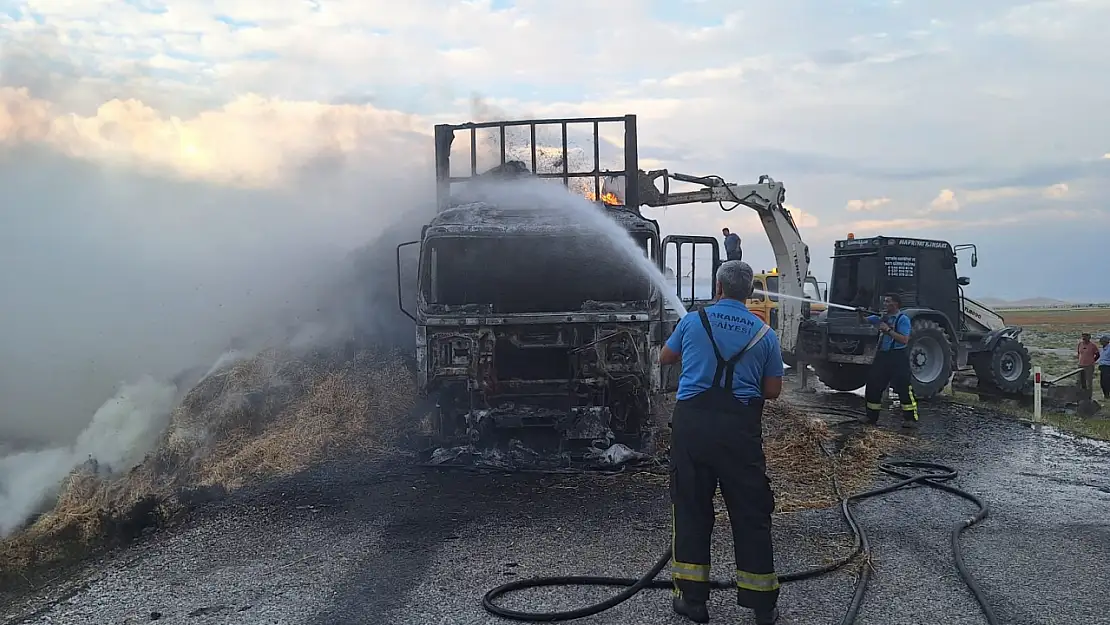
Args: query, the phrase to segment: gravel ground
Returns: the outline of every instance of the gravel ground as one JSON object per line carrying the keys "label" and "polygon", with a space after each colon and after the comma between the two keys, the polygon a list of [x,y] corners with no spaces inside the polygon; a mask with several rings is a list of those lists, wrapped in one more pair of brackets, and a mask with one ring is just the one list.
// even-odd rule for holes
{"label": "gravel ground", "polygon": [[[569,574],[636,575],[650,566],[670,540],[666,485],[650,477],[498,475],[418,470],[398,458],[370,463],[336,463],[209,506],[179,528],[156,533],[130,548],[105,557],[0,611],[4,623],[101,625],[144,622],[319,625],[364,624],[430,625],[500,623],[479,607],[484,590],[509,580],[538,575]],[[934,404],[923,413],[919,448],[906,455],[950,464],[962,472],[957,485],[982,497],[992,508],[991,518],[964,534],[965,557],[1004,624],[1109,623],[1110,535],[1110,446],[1045,431],[1039,435],[1020,425],[954,405]],[[975,512],[969,503],[933,489],[917,488],[859,504],[857,516],[873,541],[875,573],[859,622],[873,625],[980,624],[985,620],[954,570],[947,536],[952,526]],[[835,509],[776,517],[776,550],[781,571],[819,564],[849,548],[850,539]],[[854,573],[846,571],[784,587],[782,623],[839,623],[853,590]],[[685,622],[670,613],[668,593],[652,589],[602,615],[576,622],[641,625]],[[527,592],[504,600],[508,608],[563,609],[602,598],[606,589]],[[732,603],[732,593],[718,592],[711,603],[714,622],[755,622]],[[717,528],[715,577],[731,577],[731,545],[724,528]],[[816,395],[803,400],[832,405],[861,399]]]}

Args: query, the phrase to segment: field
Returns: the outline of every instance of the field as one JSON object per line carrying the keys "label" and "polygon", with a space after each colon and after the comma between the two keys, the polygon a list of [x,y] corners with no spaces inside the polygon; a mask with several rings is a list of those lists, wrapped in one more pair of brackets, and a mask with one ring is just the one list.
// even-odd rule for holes
{"label": "field", "polygon": [[1024,330],[1022,339],[1032,353],[1034,365],[1040,365],[1047,376],[1059,376],[1077,368],[1076,346],[1082,333],[1089,332],[1095,341],[1101,333],[1110,333],[1110,309],[1065,310],[1055,309],[1031,309],[1027,310],[1002,312],[1008,324],[1022,326]]}
{"label": "field", "polygon": [[[1025,310],[1000,311],[1008,324],[1023,327],[1022,340],[1030,350],[1034,366],[1040,366],[1048,380],[1069,373],[1077,368],[1076,347],[1082,333],[1089,332],[1095,342],[1100,334],[1110,334],[1110,309],[1029,309]],[[1085,435],[1110,440],[1110,405],[1106,405],[1097,416],[1102,418],[1083,420],[1069,414],[1045,414],[1046,419],[1059,427]],[[1060,382],[1075,385],[1075,377]],[[1097,402],[1101,396],[1096,389],[1095,397]]]}
{"label": "field", "polygon": [[1089,309],[1035,309],[1004,311],[1000,311],[1008,323],[1025,326],[1039,325],[1092,326],[1091,333],[1098,332],[1097,327],[1110,331],[1110,308],[1091,308]]}

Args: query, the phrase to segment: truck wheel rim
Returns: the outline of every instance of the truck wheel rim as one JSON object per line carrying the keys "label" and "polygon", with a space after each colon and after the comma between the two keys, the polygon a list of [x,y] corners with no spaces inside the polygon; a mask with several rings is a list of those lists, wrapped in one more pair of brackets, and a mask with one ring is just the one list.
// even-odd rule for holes
{"label": "truck wheel rim", "polygon": [[1000,359],[1000,374],[1003,379],[1008,382],[1012,382],[1018,380],[1021,376],[1022,369],[1020,357],[1014,352],[1010,351],[1003,354]]}
{"label": "truck wheel rim", "polygon": [[910,358],[911,369],[915,378],[922,383],[931,383],[939,377],[944,363],[943,350],[938,341],[930,337],[926,337],[916,341],[911,349]]}

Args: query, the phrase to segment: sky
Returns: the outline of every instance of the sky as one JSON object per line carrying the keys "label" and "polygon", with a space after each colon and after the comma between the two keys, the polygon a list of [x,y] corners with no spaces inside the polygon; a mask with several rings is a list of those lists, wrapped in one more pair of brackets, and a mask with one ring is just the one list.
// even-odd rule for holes
{"label": "sky", "polygon": [[[377,0],[0,0],[0,145],[92,167],[227,192],[280,191],[309,172],[376,154],[379,179],[430,181],[431,126],[498,117],[638,115],[640,165],[749,183],[766,173],[786,184],[788,202],[812,251],[814,273],[826,280],[833,241],[848,234],[931,237],[978,245],[979,267],[960,264],[973,294],[1012,299],[1041,296],[1087,301],[1110,301],[1104,277],[1110,235],[1110,60],[1103,37],[1110,25],[1110,0],[904,0],[831,2],[827,0],[506,0],[381,2]],[[774,263],[756,214],[742,209],[726,213],[709,204],[647,211],[668,232],[719,235],[723,225],[741,234],[748,259],[758,270]],[[82,194],[55,167],[19,157],[20,179],[30,195],[5,201],[4,211],[50,212],[58,193]],[[299,208],[321,222],[333,218],[323,201]],[[98,203],[121,224],[134,206]],[[161,240],[155,249],[133,248],[135,263],[148,254],[169,254]],[[197,218],[184,205],[161,226]],[[32,185],[36,170],[51,184]]]}

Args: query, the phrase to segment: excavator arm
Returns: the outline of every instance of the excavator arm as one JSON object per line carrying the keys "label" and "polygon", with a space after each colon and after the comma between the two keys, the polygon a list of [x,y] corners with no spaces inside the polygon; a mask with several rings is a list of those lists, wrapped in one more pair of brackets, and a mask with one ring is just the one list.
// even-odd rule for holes
{"label": "excavator arm", "polygon": [[[799,325],[802,320],[802,300],[805,296],[804,283],[809,271],[810,256],[809,251],[791,214],[785,206],[785,186],[763,174],[755,184],[732,184],[716,176],[692,176],[660,170],[645,172],[640,170],[638,183],[639,199],[642,204],[651,207],[662,207],[696,203],[718,203],[724,211],[732,211],[738,206],[744,206],[757,212],[772,247],[780,276],[779,293],[790,297],[780,298],[779,305],[781,328],[776,328],[783,351],[795,352]],[[705,188],[689,191],[671,192],[670,180],[699,185]],[[659,178],[664,182],[661,190],[655,183]]]}

